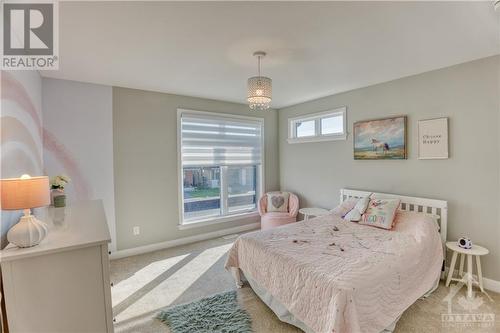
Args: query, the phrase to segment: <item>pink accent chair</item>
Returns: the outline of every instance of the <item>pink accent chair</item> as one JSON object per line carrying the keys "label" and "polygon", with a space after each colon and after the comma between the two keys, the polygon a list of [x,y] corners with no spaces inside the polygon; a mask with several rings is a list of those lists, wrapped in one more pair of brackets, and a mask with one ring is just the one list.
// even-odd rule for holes
{"label": "pink accent chair", "polygon": [[259,213],[261,217],[261,229],[263,230],[268,229],[282,225],[290,223],[296,222],[299,208],[299,198],[294,194],[289,192],[288,212],[267,212],[267,194],[265,194],[260,198],[258,207]]}

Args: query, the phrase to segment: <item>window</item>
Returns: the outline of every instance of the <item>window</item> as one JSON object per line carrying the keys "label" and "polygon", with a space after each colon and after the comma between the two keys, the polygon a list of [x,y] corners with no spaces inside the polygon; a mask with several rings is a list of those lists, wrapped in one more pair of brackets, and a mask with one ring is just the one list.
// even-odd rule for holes
{"label": "window", "polygon": [[346,107],[344,107],[333,110],[289,119],[289,135],[288,142],[292,143],[311,142],[337,140],[345,140],[347,136],[346,129]]}
{"label": "window", "polygon": [[178,110],[179,128],[179,159],[181,174],[181,226],[191,226],[201,223],[210,223],[233,219],[239,216],[256,212],[258,199],[261,193],[262,185],[263,121],[259,118],[242,117],[231,115],[226,116],[206,112],[183,110]]}
{"label": "window", "polygon": [[297,121],[295,124],[296,136],[297,138],[314,136],[316,131],[315,130],[316,125],[314,120],[308,120],[304,121]]}

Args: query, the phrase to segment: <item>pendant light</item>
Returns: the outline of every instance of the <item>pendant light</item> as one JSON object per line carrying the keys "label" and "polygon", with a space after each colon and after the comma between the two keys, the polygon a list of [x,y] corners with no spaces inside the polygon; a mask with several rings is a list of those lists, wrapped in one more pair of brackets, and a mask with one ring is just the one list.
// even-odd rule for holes
{"label": "pendant light", "polygon": [[253,54],[258,60],[258,76],[255,76],[248,79],[248,90],[247,99],[249,106],[252,110],[265,110],[269,108],[272,100],[272,82],[271,78],[261,76],[261,59],[265,57],[266,53],[262,51],[258,51]]}

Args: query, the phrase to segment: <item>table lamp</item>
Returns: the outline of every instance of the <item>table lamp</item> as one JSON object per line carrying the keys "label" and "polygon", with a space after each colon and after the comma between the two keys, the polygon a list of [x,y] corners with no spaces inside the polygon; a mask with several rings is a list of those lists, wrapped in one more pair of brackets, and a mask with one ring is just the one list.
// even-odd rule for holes
{"label": "table lamp", "polygon": [[46,224],[31,215],[31,208],[47,206],[50,204],[49,179],[45,176],[37,177],[31,177],[28,175],[24,175],[20,178],[0,179],[1,205],[1,210],[18,210],[23,209],[24,213],[19,222],[10,229],[7,234],[8,241],[19,247],[30,247],[38,244],[46,237],[48,230]]}

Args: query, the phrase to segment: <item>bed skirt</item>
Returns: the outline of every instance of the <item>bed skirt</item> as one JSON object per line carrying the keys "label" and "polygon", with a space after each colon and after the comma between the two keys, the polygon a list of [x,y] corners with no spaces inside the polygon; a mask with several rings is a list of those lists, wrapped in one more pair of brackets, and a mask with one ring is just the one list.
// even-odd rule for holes
{"label": "bed skirt", "polygon": [[[264,288],[259,285],[256,281],[247,274],[242,271],[240,276],[248,282],[252,289],[267,306],[273,311],[280,321],[285,322],[294,326],[302,330],[306,333],[316,333],[301,321],[294,317],[294,315],[290,313],[284,305],[283,305]],[[399,316],[394,322],[382,331],[379,333],[392,333],[395,328],[397,323],[401,316]],[[423,295],[422,298],[429,296],[432,292],[436,290],[439,285],[440,279],[437,279],[435,284],[433,288]],[[233,270],[236,268],[232,268]]]}

